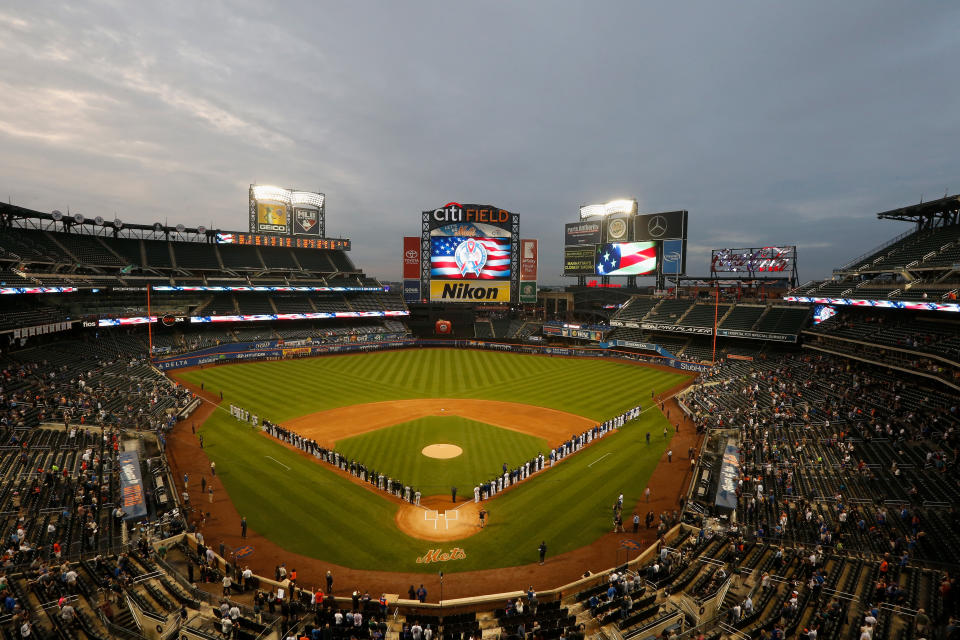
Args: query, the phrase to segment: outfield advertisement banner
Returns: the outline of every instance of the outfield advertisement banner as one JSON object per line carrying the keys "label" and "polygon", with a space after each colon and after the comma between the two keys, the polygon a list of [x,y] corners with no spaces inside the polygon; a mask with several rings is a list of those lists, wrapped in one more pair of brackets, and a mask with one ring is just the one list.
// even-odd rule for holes
{"label": "outfield advertisement banner", "polygon": [[713,331],[712,327],[699,327],[662,323],[642,322],[640,328],[647,330],[669,332],[699,335],[712,335]]}
{"label": "outfield advertisement banner", "polygon": [[434,302],[464,302],[468,303],[480,301],[487,302],[510,302],[510,281],[466,281],[430,280],[430,300]]}
{"label": "outfield advertisement banner", "polygon": [[664,357],[675,359],[674,355],[658,344],[632,341],[626,340],[612,340],[612,346],[635,349],[640,350],[653,351]]}
{"label": "outfield advertisement banner", "polygon": [[717,335],[721,337],[732,337],[749,339],[796,343],[797,339],[797,335],[791,334],[766,332],[745,330],[725,329],[717,329]]}
{"label": "outfield advertisement banner", "polygon": [[285,343],[277,340],[219,345],[172,357],[161,358],[154,361],[154,365],[161,370],[168,370],[241,360],[279,359],[285,356],[291,357],[376,349],[382,348],[386,345],[399,346],[409,341],[408,335],[399,333],[363,335],[364,342],[356,342],[357,335],[342,336],[342,342],[334,343],[329,341],[324,343],[308,344],[302,341],[289,341]]}
{"label": "outfield advertisement banner", "polygon": [[[311,346],[304,350],[297,349],[297,356],[315,356],[421,347],[470,348],[541,355],[598,358],[610,358],[637,361],[639,354],[612,349],[607,343],[600,342],[596,347],[549,347],[527,344],[514,344],[473,340],[418,340],[403,334],[383,334],[380,340],[361,343],[321,344]],[[223,364],[243,360],[282,359],[284,348],[276,340],[256,343],[239,343],[214,347],[174,357],[154,360],[154,366],[164,371],[210,364]],[[711,370],[711,365],[679,360],[672,357],[664,349],[663,356],[640,357],[640,361],[647,361],[690,372],[706,372]]]}
{"label": "outfield advertisement banner", "polygon": [[548,335],[580,339],[584,339],[598,342],[603,340],[604,336],[603,332],[599,330],[561,326],[546,324],[543,327],[543,334]]}

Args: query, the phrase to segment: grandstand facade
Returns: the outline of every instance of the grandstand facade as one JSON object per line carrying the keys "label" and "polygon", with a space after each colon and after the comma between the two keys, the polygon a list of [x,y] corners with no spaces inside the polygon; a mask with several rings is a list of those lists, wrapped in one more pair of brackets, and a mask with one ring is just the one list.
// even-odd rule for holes
{"label": "grandstand facade", "polygon": [[[880,218],[912,221],[917,228],[835,270],[831,280],[803,284],[781,299],[744,299],[713,292],[679,299],[644,292],[581,288],[543,294],[536,308],[407,306],[400,295],[356,266],[344,246],[310,248],[217,243],[219,233],[163,226],[87,224],[0,203],[0,450],[0,516],[8,545],[1,588],[8,603],[0,627],[4,637],[81,638],[280,638],[319,630],[320,638],[418,639],[412,628],[429,625],[445,638],[504,636],[541,638],[776,637],[860,638],[865,626],[875,640],[948,637],[958,610],[960,487],[956,465],[960,443],[960,323],[949,310],[960,290],[960,196],[886,212]],[[484,594],[450,604],[392,595],[389,609],[341,585],[324,600],[283,575],[245,575],[239,559],[187,529],[186,504],[165,455],[165,439],[174,428],[185,429],[200,400],[162,373],[167,369],[242,358],[287,358],[372,348],[475,345],[531,352],[638,360],[695,372],[697,381],[678,397],[685,423],[702,435],[674,515],[660,518],[656,545],[617,557],[617,565],[542,593]],[[135,452],[144,516],[128,519],[129,474],[119,453]],[[367,622],[353,629],[336,616],[339,610],[357,610]],[[437,335],[437,320],[452,322],[450,335]]]}

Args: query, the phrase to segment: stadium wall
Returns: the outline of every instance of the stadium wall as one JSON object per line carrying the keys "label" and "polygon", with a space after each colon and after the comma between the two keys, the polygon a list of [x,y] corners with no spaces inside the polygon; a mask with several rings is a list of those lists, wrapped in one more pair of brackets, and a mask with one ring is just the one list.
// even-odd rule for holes
{"label": "stadium wall", "polygon": [[686,371],[698,373],[709,371],[712,367],[704,364],[681,360],[671,357],[618,350],[608,343],[599,343],[597,347],[556,347],[471,340],[431,340],[405,337],[375,341],[338,344],[281,345],[276,341],[250,342],[216,346],[173,357],[154,359],[154,366],[163,371],[213,364],[225,364],[248,360],[278,359],[410,348],[468,348],[552,356],[594,358],[609,358],[647,362]]}

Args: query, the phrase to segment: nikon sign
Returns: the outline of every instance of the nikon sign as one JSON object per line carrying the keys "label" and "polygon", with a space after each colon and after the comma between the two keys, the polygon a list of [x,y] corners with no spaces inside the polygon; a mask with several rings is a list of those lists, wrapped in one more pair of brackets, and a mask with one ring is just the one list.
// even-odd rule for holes
{"label": "nikon sign", "polygon": [[491,302],[510,303],[510,281],[496,281],[472,280],[468,281],[430,280],[430,301],[435,302]]}

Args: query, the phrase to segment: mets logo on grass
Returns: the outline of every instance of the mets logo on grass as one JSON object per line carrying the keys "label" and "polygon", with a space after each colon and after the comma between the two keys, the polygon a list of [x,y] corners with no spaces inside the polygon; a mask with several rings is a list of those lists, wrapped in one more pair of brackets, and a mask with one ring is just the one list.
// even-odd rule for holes
{"label": "mets logo on grass", "polygon": [[439,548],[430,550],[424,555],[416,559],[416,562],[422,564],[438,562],[445,562],[455,560],[461,560],[466,558],[465,551],[461,548],[457,547],[445,552]]}

